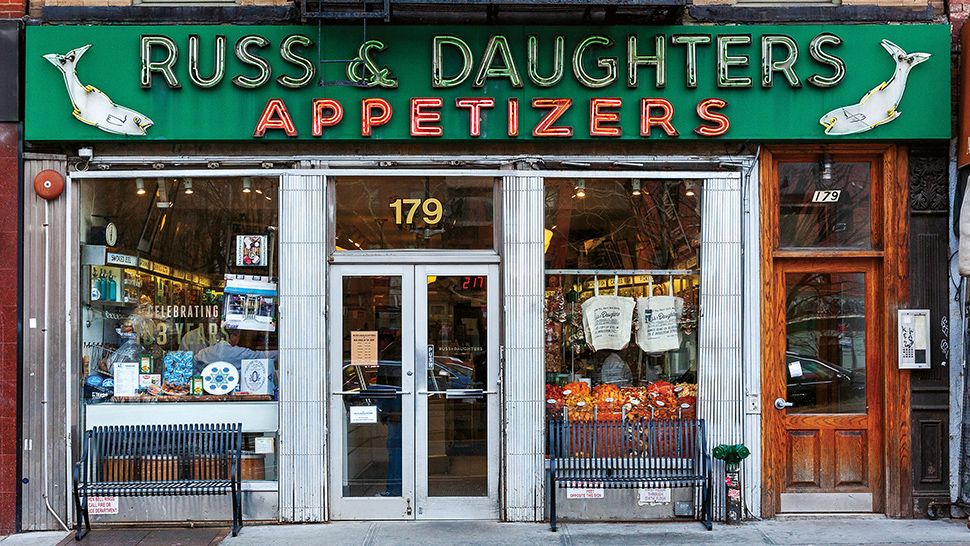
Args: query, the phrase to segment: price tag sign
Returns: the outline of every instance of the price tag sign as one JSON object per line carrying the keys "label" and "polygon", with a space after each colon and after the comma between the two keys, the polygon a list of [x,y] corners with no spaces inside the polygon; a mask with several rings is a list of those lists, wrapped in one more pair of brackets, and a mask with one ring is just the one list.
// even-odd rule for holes
{"label": "price tag sign", "polygon": [[814,192],[812,202],[815,203],[834,203],[839,201],[841,194],[841,190],[819,190]]}

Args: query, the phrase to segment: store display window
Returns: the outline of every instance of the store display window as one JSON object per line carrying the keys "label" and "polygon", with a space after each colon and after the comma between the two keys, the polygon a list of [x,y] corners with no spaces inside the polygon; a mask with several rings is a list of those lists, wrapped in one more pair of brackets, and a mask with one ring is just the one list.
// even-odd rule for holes
{"label": "store display window", "polygon": [[422,249],[489,250],[494,248],[494,205],[495,179],[487,177],[416,176],[374,177],[339,176],[334,181],[336,209],[335,228],[335,251]]}
{"label": "store display window", "polygon": [[546,182],[546,248],[545,327],[546,407],[548,419],[574,421],[696,418],[697,386],[697,347],[699,284],[700,184],[679,180],[654,181],[557,179]]}
{"label": "store display window", "polygon": [[545,183],[545,237],[546,241],[545,264],[547,269],[574,268],[586,269],[601,268],[632,270],[659,269],[697,269],[700,231],[700,182],[691,180],[604,179],[547,179]]}
{"label": "store display window", "polygon": [[198,415],[217,415],[212,404],[235,404],[239,411],[222,411],[223,419],[244,422],[243,480],[275,480],[275,426],[248,427],[248,422],[263,420],[260,415],[276,415],[278,363],[277,271],[278,179],[266,177],[214,178],[146,178],[85,180],[80,184],[81,330],[82,341],[79,386],[84,426],[106,424],[181,423],[187,413],[176,406],[198,405]]}

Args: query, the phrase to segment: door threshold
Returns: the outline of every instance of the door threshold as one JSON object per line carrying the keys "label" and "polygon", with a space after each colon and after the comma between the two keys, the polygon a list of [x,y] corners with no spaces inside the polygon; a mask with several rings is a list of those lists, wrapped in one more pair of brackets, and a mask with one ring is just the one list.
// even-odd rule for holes
{"label": "door threshold", "polygon": [[881,513],[861,512],[799,512],[797,513],[777,513],[774,519],[779,520],[826,519],[888,519],[886,515]]}

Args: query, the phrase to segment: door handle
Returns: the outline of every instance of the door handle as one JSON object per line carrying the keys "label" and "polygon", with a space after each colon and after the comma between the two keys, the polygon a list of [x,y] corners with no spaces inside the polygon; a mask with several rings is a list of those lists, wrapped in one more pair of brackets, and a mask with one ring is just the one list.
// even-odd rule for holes
{"label": "door handle", "polygon": [[493,394],[497,394],[497,391],[488,391],[481,389],[448,389],[445,391],[446,399],[480,399],[485,397],[485,395]]}
{"label": "door handle", "polygon": [[442,391],[418,391],[418,395],[426,395],[430,396],[441,395],[445,395],[447,399],[477,399],[484,398],[485,395],[491,395],[498,394],[498,391],[488,391],[480,389],[449,389]]}
{"label": "door handle", "polygon": [[789,407],[793,407],[795,405],[791,402],[789,402],[784,399],[779,397],[774,402],[774,407],[779,410],[783,410]]}
{"label": "door handle", "polygon": [[342,396],[354,396],[366,398],[392,398],[404,395],[410,395],[410,392],[400,391],[374,390],[368,390],[355,391],[340,391],[334,392],[331,394]]}

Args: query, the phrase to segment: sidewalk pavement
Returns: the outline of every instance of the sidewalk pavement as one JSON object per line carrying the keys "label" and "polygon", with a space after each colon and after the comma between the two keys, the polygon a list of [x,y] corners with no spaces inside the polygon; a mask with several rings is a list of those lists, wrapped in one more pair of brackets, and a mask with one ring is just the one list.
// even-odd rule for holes
{"label": "sidewalk pavement", "polygon": [[791,519],[749,522],[737,526],[715,525],[714,531],[708,532],[698,522],[630,523],[563,523],[557,533],[550,532],[548,524],[453,521],[429,522],[339,522],[327,524],[245,527],[238,537],[223,540],[223,546],[240,546],[336,544],[342,546],[398,545],[449,546],[460,544],[496,546],[511,545],[579,545],[602,546],[612,545],[755,544],[800,545],[819,544],[833,545],[850,544],[970,544],[970,533],[964,520],[896,520],[870,517],[832,519],[834,518]]}
{"label": "sidewalk pavement", "polygon": [[[562,523],[558,533],[550,532],[547,524],[461,521],[383,522],[339,522],[324,524],[246,526],[237,538],[229,537],[222,542],[222,546],[361,545],[411,545],[430,546],[479,545],[495,546],[514,545],[601,546],[735,544],[803,545],[912,544],[970,545],[970,533],[964,520],[896,520],[879,517],[837,518],[825,517],[781,519],[748,522],[737,526],[715,525],[714,531],[708,532],[697,522],[629,523]],[[53,546],[67,537],[63,532],[13,534],[0,540],[0,546]],[[141,542],[128,540],[131,530],[118,529],[102,533],[101,538],[115,546],[133,546]],[[171,538],[165,542],[166,529],[156,529],[151,544],[180,544],[179,529],[170,529]]]}

